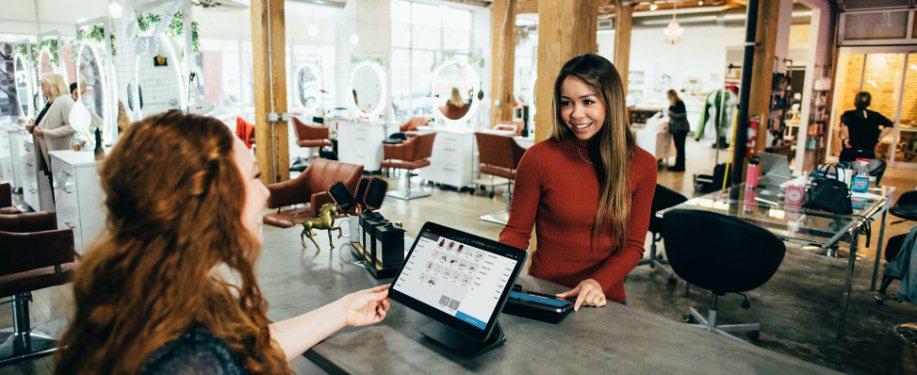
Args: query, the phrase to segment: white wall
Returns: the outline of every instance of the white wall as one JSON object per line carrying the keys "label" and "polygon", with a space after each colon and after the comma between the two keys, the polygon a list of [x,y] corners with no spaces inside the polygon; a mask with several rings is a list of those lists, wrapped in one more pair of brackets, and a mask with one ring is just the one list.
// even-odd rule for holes
{"label": "white wall", "polygon": [[[744,27],[706,26],[686,26],[682,43],[671,45],[664,41],[662,36],[663,28],[636,28],[632,30],[630,71],[644,71],[647,84],[651,84],[652,79],[662,74],[671,74],[673,84],[678,88],[687,77],[699,77],[705,83],[705,90],[718,88],[723,78],[725,72],[726,52],[729,47],[741,47],[744,39]],[[599,31],[597,40],[600,54],[613,62],[614,48],[614,31]]]}

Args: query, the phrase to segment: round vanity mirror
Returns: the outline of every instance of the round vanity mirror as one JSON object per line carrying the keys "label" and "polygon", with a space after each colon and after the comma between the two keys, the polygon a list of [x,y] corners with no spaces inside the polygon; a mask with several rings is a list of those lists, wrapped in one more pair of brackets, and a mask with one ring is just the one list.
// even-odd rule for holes
{"label": "round vanity mirror", "polygon": [[128,96],[131,101],[130,107],[137,112],[140,118],[167,111],[171,109],[183,109],[187,107],[186,94],[186,84],[184,70],[176,52],[176,48],[172,41],[164,36],[158,36],[159,42],[154,44],[145,52],[136,54],[135,63],[134,79],[128,87],[134,91]]}
{"label": "round vanity mirror", "polygon": [[361,116],[367,116],[373,118],[378,117],[382,114],[385,104],[385,73],[379,65],[370,61],[364,61],[356,66],[353,70],[351,78],[351,107],[354,112]]}
{"label": "round vanity mirror", "polygon": [[77,60],[77,82],[80,82],[80,92],[79,101],[74,108],[78,113],[77,122],[71,124],[77,131],[88,132],[100,126],[104,130],[106,116],[111,110],[111,101],[109,96],[105,65],[97,48],[90,44],[84,42],[79,49]]}
{"label": "round vanity mirror", "polygon": [[301,107],[302,111],[308,115],[314,113],[315,109],[321,106],[322,94],[322,83],[319,69],[315,64],[307,63],[302,65],[296,70],[295,81],[296,106]]}
{"label": "round vanity mirror", "polygon": [[444,124],[451,124],[466,123],[473,117],[479,102],[476,96],[479,88],[477,72],[467,63],[456,61],[451,61],[443,64],[434,71],[431,95],[435,107],[433,112]]}
{"label": "round vanity mirror", "polygon": [[27,61],[21,56],[16,56],[14,64],[14,74],[17,97],[20,108],[20,117],[34,118],[34,113],[32,102],[33,90],[31,77],[29,73],[29,66]]}

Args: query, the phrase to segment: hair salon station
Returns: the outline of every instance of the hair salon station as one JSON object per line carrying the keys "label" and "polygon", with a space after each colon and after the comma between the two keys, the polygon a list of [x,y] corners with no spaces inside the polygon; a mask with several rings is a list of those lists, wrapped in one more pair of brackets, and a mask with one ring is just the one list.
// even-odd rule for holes
{"label": "hair salon station", "polygon": [[[626,302],[579,310],[557,318],[537,319],[499,304],[492,317],[505,343],[475,355],[463,355],[418,327],[431,320],[448,320],[428,307],[395,303],[384,323],[336,333],[290,364],[297,373],[832,373],[917,374],[917,233],[914,228],[917,174],[917,1],[905,0],[0,0],[0,258],[1,265],[23,256],[19,249],[44,249],[39,231],[66,231],[73,267],[107,225],[98,169],[130,123],[173,109],[220,119],[252,152],[271,196],[263,218],[263,245],[256,267],[269,318],[276,321],[313,309],[347,292],[389,282],[402,271],[416,238],[451,238],[446,227],[496,242],[509,219],[517,167],[528,149],[552,138],[557,120],[555,81],[565,62],[580,54],[597,54],[612,62],[623,84],[627,125],[636,145],[657,159],[657,182],[643,260],[625,277]],[[23,288],[21,269],[0,265],[0,344],[30,335],[57,339],[73,316],[72,286],[64,277]],[[74,130],[67,148],[44,152],[30,131],[49,99],[45,87],[56,73],[70,89],[74,105],[65,119]],[[10,346],[0,364],[0,374],[51,374],[56,356]],[[569,289],[528,275],[527,269],[537,245],[533,240],[517,281],[527,290],[554,294]],[[40,230],[16,228],[16,214],[51,211],[55,221]],[[841,205],[853,204],[848,213],[829,201],[828,185],[844,185]],[[780,180],[771,193],[754,189],[758,176]],[[674,131],[676,100],[688,128]],[[853,122],[885,119],[862,134]],[[678,212],[720,213],[721,222]],[[850,143],[875,130],[873,143]],[[791,210],[791,200],[805,196],[804,208]],[[815,180],[806,192],[791,181]],[[846,194],[862,179],[869,189]],[[514,283],[503,281],[501,304]],[[458,253],[476,242],[456,240]],[[858,162],[845,162],[845,152],[857,152]]]}

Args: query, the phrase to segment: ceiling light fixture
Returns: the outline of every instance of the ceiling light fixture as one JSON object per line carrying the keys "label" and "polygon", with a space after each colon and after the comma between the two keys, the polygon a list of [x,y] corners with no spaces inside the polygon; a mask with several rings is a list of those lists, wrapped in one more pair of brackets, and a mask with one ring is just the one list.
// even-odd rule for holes
{"label": "ceiling light fixture", "polygon": [[664,30],[663,33],[664,40],[668,43],[673,45],[678,43],[682,41],[684,32],[684,28],[680,26],[676,19],[677,8],[677,4],[676,2],[673,8],[672,19]]}
{"label": "ceiling light fixture", "polygon": [[657,5],[656,1],[652,1],[649,6],[649,10],[652,11],[656,11],[658,9],[658,5]]}

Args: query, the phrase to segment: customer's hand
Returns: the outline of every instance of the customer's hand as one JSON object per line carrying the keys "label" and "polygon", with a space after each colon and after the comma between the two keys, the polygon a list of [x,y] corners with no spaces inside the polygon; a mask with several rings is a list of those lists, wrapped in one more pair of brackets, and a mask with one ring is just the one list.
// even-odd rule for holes
{"label": "customer's hand", "polygon": [[43,136],[43,128],[40,126],[38,126],[33,129],[33,133],[37,136]]}
{"label": "customer's hand", "polygon": [[359,326],[377,323],[384,319],[390,306],[390,300],[388,296],[389,285],[382,285],[374,288],[358,291],[347,295],[336,302],[340,305],[344,319],[345,326]]}
{"label": "customer's hand", "polygon": [[577,296],[574,306],[574,311],[577,311],[582,305],[589,306],[600,307],[606,305],[606,299],[601,286],[595,279],[586,279],[578,284],[576,287],[570,290],[556,295],[559,298],[565,299],[573,296]]}
{"label": "customer's hand", "polygon": [[852,148],[852,145],[849,138],[847,138],[843,140],[844,149],[845,148]]}

